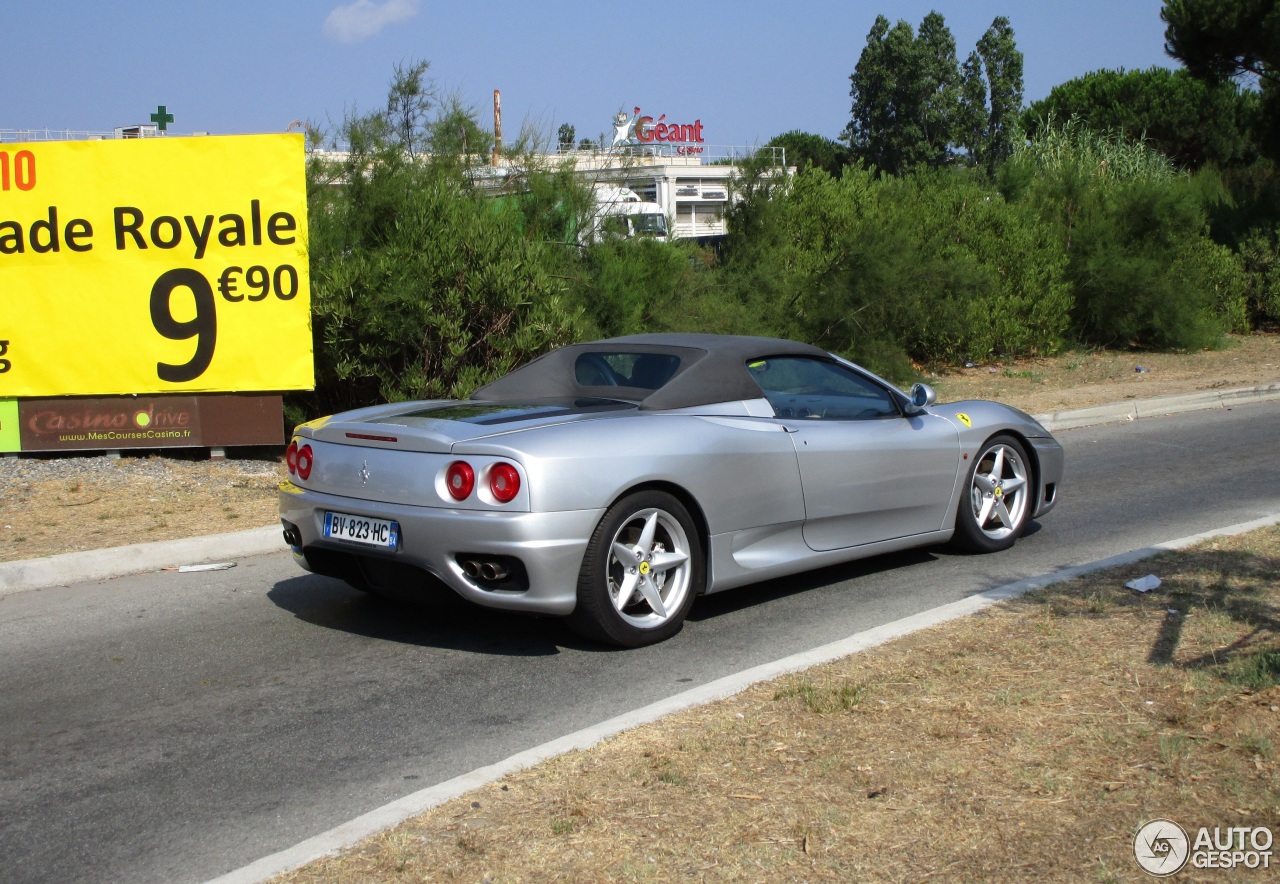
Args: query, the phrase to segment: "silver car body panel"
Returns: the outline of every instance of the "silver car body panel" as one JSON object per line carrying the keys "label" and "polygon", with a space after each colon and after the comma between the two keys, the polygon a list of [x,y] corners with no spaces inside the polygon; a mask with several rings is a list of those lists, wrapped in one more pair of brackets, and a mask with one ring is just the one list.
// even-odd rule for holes
{"label": "silver car body panel", "polygon": [[[1032,514],[1039,517],[1053,508],[1063,468],[1062,448],[1032,417],[1004,405],[976,401],[917,408],[896,388],[856,367],[891,392],[901,414],[870,420],[811,420],[776,417],[768,400],[760,397],[659,411],[620,407],[578,413],[492,403],[421,402],[376,406],[304,424],[295,431],[295,441],[312,446],[311,476],[285,483],[279,496],[282,521],[296,530],[294,552],[303,568],[313,568],[307,552],[321,550],[393,562],[431,573],[465,599],[483,606],[564,616],[575,606],[578,574],[593,533],[611,504],[639,488],[662,488],[680,497],[697,520],[707,561],[706,593],[889,551],[944,542],[953,535],[956,509],[974,458],[993,435],[1012,435],[1025,444],[1036,474]],[[395,550],[372,549],[322,537],[325,511],[397,521],[401,536]],[[518,589],[488,586],[467,574],[459,561],[464,556],[505,556],[522,563],[528,581]],[[501,504],[481,488],[488,470],[501,461],[515,466],[522,483],[514,500]],[[444,473],[458,459],[474,467],[479,491],[460,503],[449,496]],[[489,423],[431,417],[433,410],[465,407],[499,415]]]}
{"label": "silver car body panel", "polygon": [[955,430],[947,420],[927,415],[847,422],[787,422],[797,452],[806,507],[805,542],[815,551],[835,550],[942,530],[951,509],[960,454]]}

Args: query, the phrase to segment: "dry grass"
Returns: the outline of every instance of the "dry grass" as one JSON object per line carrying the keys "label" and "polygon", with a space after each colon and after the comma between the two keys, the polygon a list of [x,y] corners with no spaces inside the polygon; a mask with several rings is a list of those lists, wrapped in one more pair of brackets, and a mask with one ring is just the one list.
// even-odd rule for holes
{"label": "dry grass", "polygon": [[[291,882],[368,881],[909,881],[1143,880],[1131,850],[1133,833],[1148,819],[1167,816],[1186,826],[1280,825],[1280,686],[1280,529],[1273,528],[1062,585],[884,646],[619,735],[593,749],[560,757],[442,805],[335,858],[325,859],[281,878]],[[1179,880],[1265,879],[1266,874],[1189,869]],[[1164,586],[1145,596],[1125,589],[1123,582],[1150,571],[1163,576]]]}
{"label": "dry grass", "polygon": [[[10,561],[76,551],[242,530],[278,523],[276,489],[286,475],[282,464],[271,461],[196,461],[172,458],[127,456],[98,467],[87,475],[0,483],[0,561]],[[1,480],[7,462],[0,461]]]}
{"label": "dry grass", "polygon": [[993,399],[1011,404],[1035,415],[1100,404],[1210,390],[1253,386],[1280,381],[1280,334],[1233,337],[1225,349],[1184,354],[1113,351],[1071,352],[1049,359],[1001,360],[966,368],[937,371],[928,381],[935,385],[943,402],[971,398]]}

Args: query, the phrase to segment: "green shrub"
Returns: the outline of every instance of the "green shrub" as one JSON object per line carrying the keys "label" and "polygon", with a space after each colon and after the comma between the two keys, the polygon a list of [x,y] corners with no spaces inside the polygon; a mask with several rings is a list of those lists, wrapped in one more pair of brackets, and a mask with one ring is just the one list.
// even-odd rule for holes
{"label": "green shrub", "polygon": [[705,330],[688,324],[691,305],[704,281],[696,268],[705,265],[692,244],[663,242],[644,238],[628,239],[610,238],[585,248],[571,290],[571,298],[584,315],[588,335],[606,337],[648,332],[682,330]]}
{"label": "green shrub", "polygon": [[1224,329],[1238,320],[1238,282],[1207,238],[1207,184],[1174,170],[1166,158],[1142,144],[1091,131],[1073,121],[1068,126],[1046,129],[1013,157],[1001,174],[1001,187],[1011,197],[1038,205],[1043,221],[1053,227],[1067,255],[1066,277],[1072,292],[1072,333],[1079,342],[1095,345],[1180,350],[1216,346]]}
{"label": "green shrub", "polygon": [[[898,223],[913,234],[925,265],[940,261],[953,269],[947,273],[933,272],[936,279],[949,280],[921,305],[928,312],[951,314],[953,340],[922,338],[915,349],[916,356],[932,361],[966,361],[998,355],[1046,355],[1057,351],[1068,328],[1071,292],[1065,278],[1067,254],[1030,204],[1007,201],[999,192],[971,178],[945,173],[915,176],[896,185],[902,216]],[[920,319],[921,332],[928,331],[930,323]]]}
{"label": "green shrub", "polygon": [[813,168],[798,173],[788,187],[748,201],[734,217],[739,224],[730,243],[727,282],[771,333],[796,337],[845,354],[890,377],[910,377],[910,359],[922,362],[962,361],[998,353],[1025,355],[1054,352],[1066,331],[1071,294],[1064,277],[1066,251],[1030,205],[1008,202],[999,192],[973,179],[951,173],[924,173],[897,179],[850,166],[839,180]]}
{"label": "green shrub", "polygon": [[1173,272],[1193,281],[1192,284],[1202,287],[1209,293],[1212,311],[1227,333],[1247,334],[1254,326],[1248,299],[1249,282],[1242,257],[1227,247],[1214,242],[1205,235],[1192,241],[1179,258]]}
{"label": "green shrub", "polygon": [[1280,228],[1270,231],[1255,228],[1241,243],[1240,256],[1243,267],[1245,295],[1245,309],[1250,327],[1261,327],[1280,323]]}
{"label": "green shrub", "polygon": [[[1261,208],[1271,186],[1262,172],[1255,173],[1248,217],[1225,197],[1216,173],[1182,174],[1144,144],[1090,130],[1075,120],[1046,128],[1001,167],[995,181],[953,169],[892,177],[856,164],[836,170],[840,155],[829,142],[792,132],[778,141],[815,158],[789,178],[762,157],[735,183],[729,238],[718,255],[681,242],[613,239],[583,247],[577,238],[593,208],[593,194],[567,169],[541,169],[531,161],[507,164],[502,180],[474,175],[471,154],[489,137],[456,101],[428,120],[424,103],[407,116],[377,114],[347,119],[340,134],[347,149],[341,160],[312,159],[308,168],[311,274],[317,391],[288,401],[291,418],[393,399],[458,396],[552,347],[578,339],[650,331],[695,331],[767,335],[804,340],[851,357],[893,380],[910,380],[919,364],[1052,354],[1068,339],[1092,345],[1190,349],[1214,345],[1224,329],[1238,331],[1280,320],[1280,230]],[[1207,236],[1210,212],[1222,239],[1240,243],[1238,255]],[[395,90],[424,71],[419,65],[396,72]],[[412,133],[416,150],[406,150],[405,131]]]}
{"label": "green shrub", "polygon": [[1217,343],[1225,325],[1214,310],[1216,297],[1207,270],[1193,260],[1204,241],[1202,208],[1188,188],[1166,183],[1136,181],[1093,190],[1072,225],[1069,273],[1076,289],[1075,330],[1080,339],[1093,344],[1180,350],[1197,349]]}

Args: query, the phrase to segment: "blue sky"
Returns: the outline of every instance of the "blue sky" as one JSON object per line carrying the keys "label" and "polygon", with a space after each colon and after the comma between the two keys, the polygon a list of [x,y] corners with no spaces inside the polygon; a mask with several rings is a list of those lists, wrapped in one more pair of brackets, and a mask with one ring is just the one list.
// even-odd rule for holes
{"label": "blue sky", "polygon": [[672,122],[702,121],[707,144],[748,146],[794,128],[836,138],[849,120],[849,78],[877,13],[917,25],[932,8],[944,14],[963,60],[996,15],[1008,16],[1025,59],[1025,98],[1030,103],[1057,84],[1095,69],[1176,66],[1164,53],[1160,0],[930,0],[852,0],[624,3],[391,0],[228,0],[192,4],[170,0],[6,0],[0,8],[0,129],[44,128],[101,131],[146,121],[160,103],[175,115],[171,132],[283,132],[294,119],[326,124],[341,119],[345,110],[380,109],[395,63],[428,60],[438,87],[477,109],[485,126],[491,123],[492,90],[501,89],[506,134],[527,126],[548,134],[567,121],[581,138],[605,132],[615,111],[636,107]]}

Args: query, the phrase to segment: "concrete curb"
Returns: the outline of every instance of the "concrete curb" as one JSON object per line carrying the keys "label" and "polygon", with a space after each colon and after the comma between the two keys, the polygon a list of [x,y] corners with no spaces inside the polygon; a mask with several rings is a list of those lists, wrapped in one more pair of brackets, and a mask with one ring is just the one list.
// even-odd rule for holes
{"label": "concrete curb", "polygon": [[[0,596],[47,587],[113,578],[187,564],[234,559],[282,551],[285,547],[278,525],[233,533],[72,553],[39,559],[0,563]],[[1262,401],[1280,399],[1280,381],[1268,385],[1158,397],[1044,414],[1034,416],[1049,430],[1054,431]]]}
{"label": "concrete curb", "polygon": [[1226,390],[1214,390],[1158,397],[1037,415],[1034,416],[1047,430],[1053,431],[1213,408],[1280,399],[1280,382],[1272,384]]}
{"label": "concrete curb", "polygon": [[269,526],[238,532],[70,553],[37,559],[0,563],[0,596],[36,589],[106,579],[191,564],[230,560],[284,550],[285,546],[279,526]]}

